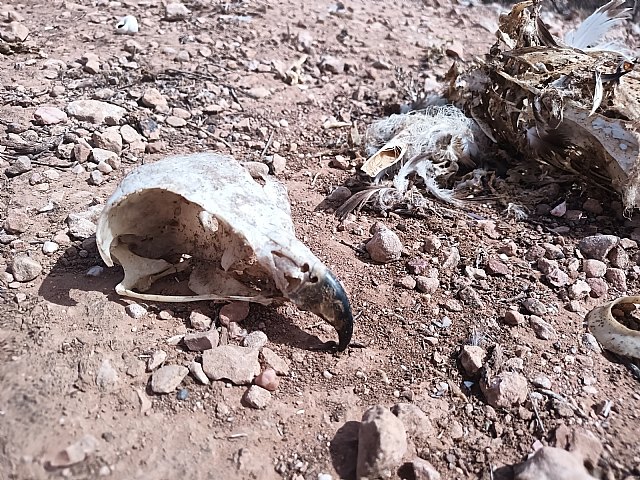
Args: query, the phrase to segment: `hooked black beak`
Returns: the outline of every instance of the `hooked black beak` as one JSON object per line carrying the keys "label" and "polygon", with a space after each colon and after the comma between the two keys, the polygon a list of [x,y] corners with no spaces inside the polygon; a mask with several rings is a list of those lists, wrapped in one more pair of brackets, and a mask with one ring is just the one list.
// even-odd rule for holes
{"label": "hooked black beak", "polygon": [[290,292],[288,296],[301,310],[310,311],[329,323],[337,330],[339,342],[326,342],[321,349],[327,349],[339,351],[344,351],[350,343],[353,331],[353,318],[351,308],[344,288],[331,272],[323,266],[317,266],[309,273],[308,280],[300,285],[294,292]]}

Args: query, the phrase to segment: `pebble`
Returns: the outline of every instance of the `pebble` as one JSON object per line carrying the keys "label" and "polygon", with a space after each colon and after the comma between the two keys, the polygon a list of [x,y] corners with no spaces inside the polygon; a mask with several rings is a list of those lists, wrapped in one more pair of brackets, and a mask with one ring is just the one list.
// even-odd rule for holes
{"label": "pebble", "polygon": [[468,375],[473,376],[482,368],[486,353],[483,347],[471,345],[464,345],[460,354],[459,359],[463,368]]}
{"label": "pebble", "polygon": [[25,156],[20,156],[5,170],[5,174],[10,178],[18,176],[25,173],[29,171],[33,168],[32,163],[29,157]]}
{"label": "pebble", "polygon": [[544,340],[552,340],[557,338],[557,333],[551,324],[547,322],[539,316],[535,315],[531,315],[529,318],[529,322],[531,327],[538,338]]}
{"label": "pebble", "polygon": [[525,316],[521,313],[516,310],[510,309],[505,312],[504,319],[505,324],[513,326],[517,326],[523,324],[525,321]]}
{"label": "pebble", "polygon": [[596,278],[603,277],[606,273],[607,267],[605,263],[599,260],[589,259],[585,259],[582,265],[582,269],[585,274],[587,278]]}
{"label": "pebble", "polygon": [[110,125],[118,125],[127,112],[124,108],[109,103],[96,100],[77,100],[68,104],[66,110],[69,115],[81,121],[86,121],[95,125],[105,124]]}
{"label": "pebble", "polygon": [[203,369],[207,376],[212,380],[217,380],[226,379],[237,385],[246,384],[251,384],[256,376],[260,373],[261,370],[258,358],[259,349],[243,347],[232,345],[224,345],[213,349],[207,350],[202,354]]}
{"label": "pebble", "polygon": [[417,276],[415,280],[416,287],[420,292],[428,294],[432,294],[436,292],[440,285],[440,281],[436,278],[427,277],[423,276]]}
{"label": "pebble", "polygon": [[601,353],[602,350],[596,338],[590,333],[584,333],[582,337],[582,344],[588,349],[596,353]]}
{"label": "pebble", "polygon": [[262,347],[261,354],[265,364],[273,368],[278,375],[288,376],[290,370],[288,362],[282,358],[272,350],[267,347]]}
{"label": "pebble", "polygon": [[[160,139],[160,127],[156,121],[151,118],[144,118],[139,121],[138,124],[141,132],[144,137],[152,141]],[[150,143],[149,148],[153,148]]]}
{"label": "pebble", "polygon": [[271,155],[271,160],[270,162],[274,171],[275,175],[280,175],[284,173],[286,168],[287,161],[284,156],[277,154]]}
{"label": "pebble", "polygon": [[209,385],[210,381],[204,372],[201,364],[196,361],[192,361],[189,365],[189,371],[198,382],[204,385]]}
{"label": "pebble", "polygon": [[612,267],[623,269],[623,270],[628,268],[630,264],[630,259],[628,254],[620,244],[612,249],[608,255],[608,258],[610,262]]}
{"label": "pebble", "polygon": [[35,260],[28,256],[23,254],[19,254],[11,261],[11,272],[15,280],[22,283],[31,281],[38,277],[42,273],[43,267]]}
{"label": "pebble", "polygon": [[154,88],[148,88],[144,93],[140,100],[144,106],[158,110],[168,110],[168,103],[166,98],[158,89]]}
{"label": "pebble", "polygon": [[139,319],[145,316],[147,312],[146,308],[139,304],[135,303],[130,303],[125,308],[126,313],[131,317],[135,319]]}
{"label": "pebble", "polygon": [[490,257],[485,268],[485,269],[488,274],[495,275],[499,275],[506,276],[512,274],[511,270],[508,265],[507,265],[499,259],[492,257]]}
{"label": "pebble", "polygon": [[99,447],[99,443],[98,439],[88,433],[74,443],[68,446],[64,449],[58,452],[50,459],[46,462],[50,467],[57,468],[68,467],[79,463],[83,461]]}
{"label": "pebble", "polygon": [[534,315],[540,316],[544,316],[547,312],[547,308],[540,300],[533,298],[526,298],[522,303],[523,308],[530,313]]}
{"label": "pebble", "polygon": [[326,56],[322,58],[320,64],[320,68],[331,73],[336,74],[340,74],[344,72],[345,68],[345,62],[337,57],[331,56]]}
{"label": "pebble", "polygon": [[317,475],[317,480],[333,480],[333,479],[332,475],[325,473],[321,473]]}
{"label": "pebble", "polygon": [[45,241],[43,244],[42,248],[42,252],[46,254],[50,254],[54,253],[59,250],[59,246],[57,243],[50,241]]}
{"label": "pebble", "polygon": [[147,364],[147,371],[151,372],[162,365],[165,361],[167,357],[167,353],[162,350],[158,350],[154,352],[149,358]]}
{"label": "pebble", "polygon": [[265,409],[271,401],[272,397],[271,393],[267,390],[261,387],[256,385],[252,385],[245,393],[243,397],[244,403],[248,406],[255,409]]}
{"label": "pebble", "polygon": [[403,246],[399,238],[396,233],[385,227],[380,228],[366,244],[366,249],[373,261],[379,263],[388,263],[394,261],[399,260],[401,256]]}
{"label": "pebble", "polygon": [[175,128],[179,128],[183,127],[187,125],[187,121],[185,119],[174,116],[168,116],[165,121],[167,124]]}
{"label": "pebble", "polygon": [[415,289],[417,285],[417,281],[413,277],[409,275],[406,275],[402,277],[396,282],[398,286],[399,286],[408,290],[411,290]]}
{"label": "pebble", "polygon": [[425,253],[429,254],[433,254],[438,252],[442,247],[442,242],[437,236],[433,235],[428,235],[430,236],[425,237],[424,242],[422,248]]}
{"label": "pebble", "polygon": [[596,235],[583,238],[579,243],[579,248],[582,254],[587,258],[599,260],[604,262],[610,252],[620,241],[619,237],[612,235]]}
{"label": "pebble", "polygon": [[184,4],[177,2],[166,3],[164,20],[169,21],[178,21],[186,19],[191,12]]}
{"label": "pebble", "polygon": [[221,308],[219,313],[220,323],[224,326],[228,327],[231,322],[238,323],[242,322],[248,316],[250,309],[249,303],[247,302],[235,301],[225,305]]}
{"label": "pebble", "polygon": [[570,278],[568,274],[563,271],[559,268],[556,269],[547,274],[546,278],[550,284],[556,287],[563,287],[567,286],[570,282]]}
{"label": "pebble", "polygon": [[151,388],[154,393],[158,393],[160,394],[173,392],[180,384],[189,372],[188,368],[178,365],[166,365],[155,371],[151,378]]}
{"label": "pebble", "polygon": [[568,297],[573,300],[577,300],[585,298],[589,294],[591,289],[589,285],[586,281],[581,280],[577,280],[574,284],[569,287],[567,291]]}
{"label": "pebble", "polygon": [[526,252],[525,257],[526,260],[532,262],[532,261],[536,261],[540,258],[545,256],[546,252],[544,248],[540,245],[534,245]]}
{"label": "pebble", "polygon": [[92,159],[93,163],[99,164],[103,163],[108,164],[114,163],[113,162],[118,159],[118,154],[113,151],[97,147],[92,149]]}
{"label": "pebble", "polygon": [[3,224],[3,226],[7,233],[12,234],[19,234],[23,233],[27,231],[32,222],[32,218],[23,211],[14,210],[10,210]]}
{"label": "pebble", "polygon": [[559,266],[557,261],[548,259],[544,257],[540,257],[537,261],[537,267],[539,271],[546,275],[547,275],[555,270],[558,270]]}
{"label": "pebble", "polygon": [[258,349],[262,348],[268,341],[267,335],[261,331],[255,331],[248,334],[243,340],[243,346],[246,347]]}
{"label": "pebble", "polygon": [[[119,127],[112,127],[101,133],[94,133],[92,136],[92,140],[96,148],[112,152],[116,154],[120,154],[123,147],[123,139],[119,132]],[[99,163],[107,160],[104,158],[96,161],[95,151],[94,154],[94,162]]]}
{"label": "pebble", "polygon": [[191,351],[201,352],[207,350],[217,347],[219,342],[219,332],[214,328],[208,331],[188,334],[184,336],[183,340],[187,348]]}
{"label": "pebble", "polygon": [[78,143],[73,146],[72,155],[73,159],[80,163],[86,163],[92,155],[92,151],[91,147],[83,143]]}
{"label": "pebble", "polygon": [[190,324],[191,328],[201,331],[205,331],[210,329],[212,324],[212,319],[208,316],[196,311],[192,311],[190,315]]}
{"label": "pebble", "polygon": [[306,53],[310,53],[312,46],[313,42],[313,38],[311,34],[308,30],[302,30],[298,32],[297,39],[298,46]]}
{"label": "pebble", "polygon": [[626,275],[623,269],[616,268],[608,268],[606,272],[605,277],[611,286],[613,288],[619,292],[626,292],[627,290]]}
{"label": "pebble", "polygon": [[72,213],[68,215],[66,222],[69,228],[69,233],[75,238],[82,240],[89,238],[96,233],[96,224],[89,219],[90,215],[89,212],[83,212],[79,213]]}
{"label": "pebble", "polygon": [[359,430],[357,464],[356,472],[358,478],[367,478],[390,477],[395,472],[408,448],[406,431],[400,419],[392,414],[390,410],[379,404],[368,409],[363,415]]}
{"label": "pebble", "polygon": [[480,385],[483,392],[489,405],[495,408],[509,408],[515,405],[520,405],[526,401],[528,393],[528,383],[526,378],[519,373],[504,371],[486,381],[481,381]]}
{"label": "pebble", "polygon": [[90,173],[89,182],[90,185],[99,186],[103,183],[104,183],[105,179],[103,175],[103,173],[98,170],[94,170]]}
{"label": "pebble", "polygon": [[127,124],[121,126],[119,132],[123,142],[126,144],[131,144],[137,142],[142,141],[143,137],[131,126]]}
{"label": "pebble", "polygon": [[101,389],[106,391],[114,389],[118,382],[118,374],[115,368],[111,364],[109,359],[104,359],[101,364],[97,372],[96,377],[96,385]]}
{"label": "pebble", "polygon": [[278,387],[279,383],[279,379],[276,372],[273,368],[267,368],[256,377],[254,381],[255,384],[267,390],[271,391],[275,391]]}
{"label": "pebble", "polygon": [[43,125],[54,125],[60,123],[66,122],[68,118],[67,114],[63,111],[56,107],[47,106],[43,106],[36,109],[34,113],[34,117],[37,122]]}
{"label": "pebble", "polygon": [[391,412],[400,419],[405,429],[408,438],[417,443],[428,442],[433,436],[438,435],[430,419],[420,407],[411,403],[398,403],[391,408]]}
{"label": "pebble", "polygon": [[548,377],[544,376],[537,376],[537,377],[532,378],[531,383],[536,387],[547,389],[551,389],[552,385],[551,381]]}
{"label": "pebble", "polygon": [[590,296],[593,298],[599,298],[604,297],[608,294],[609,286],[605,280],[601,278],[587,278],[586,282],[590,288]]}
{"label": "pebble", "polygon": [[411,463],[415,480],[440,480],[441,476],[432,464],[427,461],[417,457]]}
{"label": "pebble", "polygon": [[249,97],[256,99],[262,99],[270,96],[271,94],[270,90],[264,87],[253,87],[246,92]]}

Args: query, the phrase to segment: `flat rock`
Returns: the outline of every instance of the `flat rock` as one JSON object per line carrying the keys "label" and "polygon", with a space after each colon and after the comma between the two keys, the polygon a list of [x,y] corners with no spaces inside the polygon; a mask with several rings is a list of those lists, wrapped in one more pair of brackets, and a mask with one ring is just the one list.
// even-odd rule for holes
{"label": "flat rock", "polygon": [[43,267],[35,260],[24,254],[19,254],[11,261],[11,272],[16,282],[28,282],[35,279],[42,273]]}
{"label": "flat rock", "polygon": [[415,285],[418,291],[428,294],[432,294],[436,292],[440,286],[440,282],[438,278],[435,278],[423,276],[420,275],[415,278]]}
{"label": "flat rock", "polygon": [[510,267],[500,260],[494,257],[490,257],[485,268],[485,269],[488,274],[495,275],[499,275],[506,276],[512,274]]}
{"label": "flat rock", "polygon": [[260,99],[265,98],[271,95],[271,93],[268,88],[264,87],[253,87],[247,91],[247,95],[252,98],[256,99]]}
{"label": "flat rock", "polygon": [[519,311],[510,309],[505,312],[504,319],[505,324],[513,326],[522,325],[525,321],[525,316],[521,313]]}
{"label": "flat rock", "polygon": [[3,225],[4,228],[8,234],[20,234],[26,232],[32,223],[32,219],[25,211],[19,210],[9,210]]}
{"label": "flat rock", "polygon": [[366,244],[366,249],[373,261],[379,263],[388,263],[394,261],[399,260],[401,256],[403,246],[398,236],[391,230],[385,227],[386,228],[380,228]]}
{"label": "flat rock", "polygon": [[[123,146],[123,140],[118,127],[110,128],[101,133],[93,133],[92,140],[96,148],[112,152],[119,155],[121,153]],[[99,161],[95,163],[100,163]],[[95,155],[94,160],[95,162]]]}
{"label": "flat rock", "polygon": [[143,137],[131,126],[126,124],[121,126],[119,132],[122,139],[125,144],[130,144],[144,140]]}
{"label": "flat rock", "polygon": [[86,434],[77,441],[56,453],[55,455],[46,462],[50,467],[57,468],[69,467],[83,461],[97,449],[100,441],[90,434]]}
{"label": "flat rock", "polygon": [[24,42],[28,37],[30,33],[28,28],[24,24],[17,21],[13,21],[6,25],[0,25],[0,39],[1,39],[9,43],[15,43]]}
{"label": "flat rock", "polygon": [[619,243],[620,239],[619,237],[612,235],[593,235],[595,236],[584,237],[579,243],[579,248],[583,255],[588,258],[604,261],[611,250]]}
{"label": "flat rock", "polygon": [[583,262],[582,269],[585,274],[587,278],[597,278],[602,277],[606,274],[607,266],[603,261],[591,259],[585,259]]}
{"label": "flat rock", "polygon": [[168,107],[168,103],[166,98],[160,91],[155,88],[148,88],[144,93],[140,101],[144,106],[156,109],[162,109]]}
{"label": "flat rock", "polygon": [[288,375],[290,370],[288,362],[277,354],[274,351],[267,347],[263,347],[261,351],[262,358],[266,364],[274,369],[278,375]]}
{"label": "flat rock", "polygon": [[79,120],[89,122],[95,125],[105,124],[110,125],[118,125],[127,112],[124,108],[109,103],[96,100],[77,100],[68,104],[66,110],[69,115]]}
{"label": "flat rock", "polygon": [[183,340],[187,348],[191,351],[201,352],[207,350],[217,347],[219,342],[219,333],[215,328],[208,331],[193,333],[185,335]]}
{"label": "flat rock", "polygon": [[464,345],[459,357],[461,364],[467,374],[473,376],[482,368],[486,353],[482,347],[473,345]]}
{"label": "flat rock", "polygon": [[139,319],[144,317],[147,313],[147,309],[141,305],[136,303],[130,303],[125,308],[126,313],[131,317],[135,319]]}
{"label": "flat rock", "polygon": [[527,379],[519,373],[504,371],[486,381],[481,381],[480,385],[483,392],[489,405],[495,408],[508,408],[519,405],[525,402],[527,398],[529,389]]}
{"label": "flat rock", "polygon": [[220,321],[222,325],[228,327],[231,322],[240,323],[248,316],[250,309],[249,302],[243,302],[235,301],[230,303],[223,306],[220,310],[219,315]]}
{"label": "flat rock", "polygon": [[194,361],[189,364],[189,370],[193,377],[200,383],[204,385],[209,385],[210,381],[204,372],[201,364],[195,361]]}
{"label": "flat rock", "polygon": [[530,313],[534,315],[542,316],[547,313],[547,308],[540,300],[533,298],[527,298],[522,302],[522,306]]}
{"label": "flat rock", "polygon": [[258,356],[259,350],[251,348],[243,347],[232,345],[224,345],[204,352],[202,358],[204,371],[211,380],[217,380],[226,379],[237,385],[252,383],[254,378],[261,372]]}
{"label": "flat rock", "polygon": [[154,372],[151,379],[151,388],[154,393],[164,394],[165,393],[172,393],[180,384],[189,372],[189,369],[183,366],[177,365],[168,365],[162,367]]}
{"label": "flat rock", "polygon": [[184,4],[177,2],[166,3],[164,20],[169,21],[177,21],[184,20],[191,12]]}
{"label": "flat rock", "polygon": [[43,125],[52,125],[66,122],[68,118],[67,114],[59,108],[50,106],[42,106],[37,109],[34,113],[34,119],[39,123]]}
{"label": "flat rock", "polygon": [[585,468],[583,458],[578,454],[570,452],[560,448],[552,447],[543,447],[536,451],[534,455],[526,461],[514,467],[515,480],[556,480],[560,479],[583,480],[592,480],[596,477],[592,477]]}
{"label": "flat rock", "polygon": [[117,371],[111,364],[110,359],[104,359],[101,364],[97,372],[96,377],[96,384],[100,389],[105,390],[113,390],[116,386],[118,382],[118,375]]}
{"label": "flat rock", "polygon": [[29,157],[22,155],[17,158],[5,171],[6,177],[12,178],[20,175],[29,171],[33,168],[31,160]]}
{"label": "flat rock", "polygon": [[530,325],[537,337],[543,340],[553,340],[557,338],[557,333],[551,324],[546,321],[540,317],[532,314],[529,318]]}
{"label": "flat rock", "polygon": [[244,347],[254,348],[259,349],[263,347],[268,341],[267,335],[261,331],[255,331],[250,333],[244,338],[242,343]]}
{"label": "flat rock", "polygon": [[212,324],[212,319],[208,316],[196,311],[192,311],[190,315],[190,324],[193,329],[200,331],[205,331],[210,329]]}
{"label": "flat rock", "polygon": [[402,421],[383,406],[378,405],[368,409],[363,415],[359,433],[357,461],[357,478],[369,478],[390,477],[395,472],[408,448],[406,431]]}
{"label": "flat rock", "polygon": [[165,361],[167,357],[167,353],[162,350],[158,350],[153,352],[149,358],[147,364],[147,371],[153,371],[162,365]]}
{"label": "flat rock", "polygon": [[248,406],[255,409],[265,409],[270,402],[272,397],[271,393],[267,390],[257,385],[252,385],[245,393],[243,397],[243,402]]}

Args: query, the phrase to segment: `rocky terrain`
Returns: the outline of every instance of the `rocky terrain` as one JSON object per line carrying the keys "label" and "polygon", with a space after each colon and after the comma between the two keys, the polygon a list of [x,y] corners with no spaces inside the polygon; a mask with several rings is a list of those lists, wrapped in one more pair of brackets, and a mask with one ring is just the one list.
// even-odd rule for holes
{"label": "rocky terrain", "polygon": [[[0,400],[0,479],[74,478],[213,478],[319,480],[342,478],[566,478],[635,478],[640,476],[638,366],[603,351],[584,325],[585,314],[608,299],[639,292],[640,218],[623,214],[619,197],[544,166],[521,166],[513,155],[486,160],[492,172],[481,191],[456,208],[430,199],[422,210],[408,215],[364,209],[339,221],[332,211],[345,200],[364,156],[363,138],[367,125],[413,100],[412,93],[437,90],[454,60],[463,66],[489,50],[503,5],[444,0],[391,4],[382,1],[322,2],[162,2],[155,0],[0,2]],[[106,200],[127,172],[168,155],[207,150],[228,154],[283,181],[289,192],[297,235],[332,269],[348,291],[356,320],[353,343],[343,354],[316,352],[309,347],[334,338],[333,328],[289,304],[278,308],[236,303],[165,304],[134,302],[114,293],[123,270],[104,266],[95,246],[95,223]],[[582,13],[573,11],[570,19],[551,9],[543,18],[557,34]],[[638,312],[630,308],[613,312],[637,330]],[[495,195],[493,187],[507,185],[512,196]],[[629,26],[629,43],[637,47],[634,26]]]}

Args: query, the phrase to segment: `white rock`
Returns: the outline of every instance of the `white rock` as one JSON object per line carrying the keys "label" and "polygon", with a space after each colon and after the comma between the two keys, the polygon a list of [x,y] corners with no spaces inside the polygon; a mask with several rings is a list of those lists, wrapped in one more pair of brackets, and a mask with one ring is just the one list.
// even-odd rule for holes
{"label": "white rock", "polygon": [[105,123],[109,125],[118,125],[126,113],[125,109],[121,107],[105,102],[94,100],[77,100],[68,104],[66,110],[69,115],[79,120],[89,122],[96,125]]}
{"label": "white rock", "polygon": [[104,359],[101,364],[98,370],[96,377],[96,384],[100,389],[105,390],[111,390],[115,388],[118,382],[118,374],[115,368],[111,364],[109,359]]}
{"label": "white rock", "polygon": [[48,106],[42,106],[37,109],[34,113],[34,117],[36,121],[44,125],[52,125],[65,122],[68,120],[67,114],[63,111],[56,107]]}
{"label": "white rock", "polygon": [[551,447],[543,447],[537,451],[534,455],[525,462],[514,467],[515,480],[527,480],[531,479],[540,480],[555,480],[560,479],[583,480],[594,480],[594,477],[589,474],[584,465],[584,460],[581,455],[559,448]]}
{"label": "white rock", "polygon": [[136,303],[133,303],[126,306],[125,310],[129,316],[135,319],[139,319],[143,317],[147,314],[147,311],[143,306]]}
{"label": "white rock", "polygon": [[201,364],[195,361],[194,361],[189,364],[189,370],[195,379],[202,384],[206,385],[210,385],[210,380],[206,375],[203,369]]}
{"label": "white rock", "polygon": [[124,143],[129,144],[137,142],[142,140],[142,136],[132,127],[126,124],[120,127],[120,134]]}
{"label": "white rock", "polygon": [[168,21],[177,21],[185,19],[190,13],[190,11],[184,4],[176,2],[172,2],[167,4],[165,8],[165,15],[164,19]]}
{"label": "white rock", "polygon": [[243,340],[243,347],[256,348],[258,349],[263,347],[268,341],[267,335],[261,331],[255,331],[248,334]]}
{"label": "white rock", "polygon": [[253,385],[244,393],[243,400],[249,407],[257,409],[263,409],[267,407],[270,402],[272,397],[271,393],[267,390],[257,385]]}
{"label": "white rock", "polygon": [[252,383],[253,379],[260,373],[260,364],[258,360],[258,349],[249,348],[232,345],[225,345],[205,351],[202,355],[203,369],[207,375],[211,380],[217,380],[226,379],[238,385]]}
{"label": "white rock", "polygon": [[156,350],[149,358],[147,364],[147,371],[152,371],[154,370],[164,363],[167,357],[167,352],[160,350]]}
{"label": "white rock", "polygon": [[271,349],[267,347],[262,347],[261,354],[266,364],[274,369],[278,375],[289,375],[290,370],[289,365],[287,361],[283,359]]}
{"label": "white rock", "polygon": [[178,365],[167,365],[155,371],[152,376],[151,381],[151,388],[154,393],[172,393],[180,384],[189,372],[188,368]]}
{"label": "white rock", "polygon": [[45,241],[43,244],[42,249],[43,253],[47,254],[51,254],[55,252],[59,249],[59,245],[57,243],[50,241]]}
{"label": "white rock", "polygon": [[11,272],[16,282],[28,282],[38,277],[42,272],[43,268],[37,261],[24,254],[20,254],[13,258],[11,265]]}

